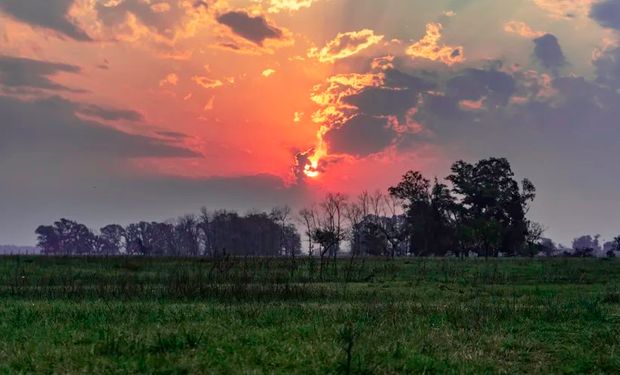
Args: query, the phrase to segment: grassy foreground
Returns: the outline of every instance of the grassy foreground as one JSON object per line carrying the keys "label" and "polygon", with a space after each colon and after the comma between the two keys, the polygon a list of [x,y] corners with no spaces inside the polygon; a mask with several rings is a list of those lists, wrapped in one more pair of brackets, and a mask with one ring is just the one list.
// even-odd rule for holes
{"label": "grassy foreground", "polygon": [[232,373],[345,373],[358,374],[385,373],[545,373],[620,373],[620,261],[593,259],[507,259],[487,260],[424,259],[339,261],[336,268],[330,264],[321,275],[317,261],[309,259],[291,261],[279,259],[179,259],[0,257],[0,373]]}

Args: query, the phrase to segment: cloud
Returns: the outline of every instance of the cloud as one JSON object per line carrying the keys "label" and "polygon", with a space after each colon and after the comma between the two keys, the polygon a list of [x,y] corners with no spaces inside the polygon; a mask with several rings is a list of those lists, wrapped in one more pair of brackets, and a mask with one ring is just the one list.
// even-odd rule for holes
{"label": "cloud", "polygon": [[[395,69],[389,64],[378,64],[373,60],[372,72],[363,74],[340,74],[329,77],[324,84],[316,86],[312,95],[313,101],[320,107],[312,116],[313,122],[320,124],[316,145],[309,150],[298,154],[294,170],[298,178],[309,177],[316,177],[319,173],[324,172],[329,164],[337,162],[346,156],[360,158],[385,151],[392,146],[398,146],[404,142],[412,143],[412,135],[421,133],[423,129],[412,119],[422,94],[430,91],[436,88],[436,84],[421,78]],[[382,59],[389,62],[393,59]]]}
{"label": "cloud", "polygon": [[264,41],[268,39],[281,39],[284,35],[283,31],[270,23],[262,16],[252,16],[244,11],[229,11],[218,16],[217,21],[221,24],[228,26],[233,33],[259,46],[263,46]]}
{"label": "cloud", "polygon": [[74,4],[74,0],[0,0],[0,10],[11,17],[17,20],[28,24],[37,28],[41,28],[53,31],[57,35],[73,39],[77,41],[92,41],[91,37],[75,23],[75,21],[68,16],[69,11]]}
{"label": "cloud", "polygon": [[161,87],[167,85],[175,86],[179,83],[179,79],[178,75],[174,73],[169,73],[171,74],[165,75],[167,76],[160,80],[159,85]]}
{"label": "cloud", "polygon": [[308,57],[317,58],[322,62],[328,62],[332,63],[338,60],[352,56],[378,43],[385,37],[381,35],[375,35],[374,31],[369,29],[364,29],[362,30],[343,33],[339,33],[336,38],[326,44],[322,49],[312,48],[308,53]]}
{"label": "cloud", "polygon": [[120,40],[133,40],[143,37],[152,38],[159,42],[172,42],[180,37],[194,35],[197,27],[200,23],[204,23],[203,16],[209,7],[209,3],[205,1],[179,1],[161,0],[156,2],[140,0],[127,0],[115,1],[100,1],[95,4],[95,11],[100,22]]}
{"label": "cloud", "polygon": [[598,22],[601,26],[617,30],[620,30],[620,3],[616,0],[602,0],[592,5],[590,16]]}
{"label": "cloud", "polygon": [[123,120],[138,121],[142,116],[133,111],[116,110],[94,105],[72,102],[57,96],[30,100],[23,100],[7,96],[0,96],[0,111],[3,115],[3,120],[0,124],[3,136],[0,140],[0,149],[5,158],[8,154],[14,157],[28,151],[40,157],[43,164],[48,165],[50,161],[69,160],[76,158],[84,160],[91,159],[108,159],[150,157],[196,157],[200,155],[188,149],[146,136],[126,133],[94,121],[82,119],[76,114],[82,114],[107,120]]}
{"label": "cloud", "polygon": [[445,89],[445,95],[457,101],[478,101],[484,99],[484,102],[495,106],[499,105],[503,106],[507,104],[512,96],[516,93],[517,85],[513,77],[507,73],[491,69],[481,69],[469,68],[462,71],[454,77],[448,80]]}
{"label": "cloud", "polygon": [[415,107],[418,99],[418,91],[409,89],[396,89],[385,87],[370,87],[354,95],[344,97],[342,101],[346,104],[352,105],[358,108],[360,113],[373,116],[384,116],[393,115],[402,118],[410,108]]}
{"label": "cloud", "polygon": [[616,88],[616,89],[620,88],[620,47],[616,47],[601,54],[593,63],[596,69],[597,81],[607,87]]}
{"label": "cloud", "polygon": [[535,48],[534,53],[537,58],[545,68],[555,71],[566,64],[566,59],[558,40],[553,34],[545,34],[544,36],[534,39]]}
{"label": "cloud", "polygon": [[263,77],[269,77],[276,73],[276,70],[274,69],[269,68],[262,71],[264,72],[261,73]]}
{"label": "cloud", "polygon": [[534,3],[540,8],[546,11],[552,18],[564,18],[568,19],[587,16],[593,3],[597,0],[534,0]]}
{"label": "cloud", "polygon": [[426,34],[421,40],[409,46],[405,51],[407,55],[413,58],[422,58],[434,61],[439,61],[447,65],[451,65],[465,61],[463,47],[459,46],[454,46],[440,45],[439,42],[442,36],[441,32],[443,27],[440,23],[430,23],[426,25]]}
{"label": "cloud", "polygon": [[90,117],[94,117],[102,120],[111,121],[116,121],[123,120],[133,122],[143,121],[143,117],[141,113],[131,110],[127,110],[110,108],[89,104],[78,104],[75,109],[76,113]]}
{"label": "cloud", "polygon": [[73,65],[36,60],[25,58],[0,55],[0,85],[10,88],[17,89],[42,89],[56,91],[78,91],[52,81],[51,77],[59,73],[68,73],[75,74],[80,73],[81,69]]}
{"label": "cloud", "polygon": [[514,21],[510,21],[504,24],[504,31],[522,36],[523,37],[532,39],[534,38],[538,38],[546,34],[545,32],[533,30],[530,26],[523,22]]}
{"label": "cloud", "polygon": [[325,140],[329,145],[329,149],[330,153],[339,154],[348,154],[357,157],[363,157],[383,151],[392,144],[397,134],[393,127],[392,123],[388,118],[382,117],[363,115],[356,115],[339,126],[331,129],[325,134]]}
{"label": "cloud", "polygon": [[208,78],[209,77],[199,76],[195,76],[193,77],[192,78],[192,82],[193,81],[200,86],[206,89],[211,89],[223,86],[223,82],[221,80]]}
{"label": "cloud", "polygon": [[319,0],[269,0],[263,2],[268,2],[269,4],[268,13],[279,13],[285,11],[291,12],[301,10],[299,9],[307,8],[311,7],[313,3]]}

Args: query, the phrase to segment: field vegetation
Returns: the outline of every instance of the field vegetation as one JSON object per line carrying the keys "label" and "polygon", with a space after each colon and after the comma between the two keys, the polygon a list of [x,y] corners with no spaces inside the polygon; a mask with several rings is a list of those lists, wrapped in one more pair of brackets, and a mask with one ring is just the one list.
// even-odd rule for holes
{"label": "field vegetation", "polygon": [[309,374],[440,373],[620,373],[620,354],[616,347],[620,344],[620,262],[611,259],[543,258],[538,259],[372,258],[361,257],[331,261],[320,274],[317,258],[270,258],[234,257],[202,258],[92,257],[5,257],[0,259],[0,371],[4,373],[305,373]]}

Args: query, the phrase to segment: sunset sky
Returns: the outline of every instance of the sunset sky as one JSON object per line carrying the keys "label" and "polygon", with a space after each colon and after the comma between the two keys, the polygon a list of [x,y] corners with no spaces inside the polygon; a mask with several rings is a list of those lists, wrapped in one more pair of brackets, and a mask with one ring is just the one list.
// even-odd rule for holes
{"label": "sunset sky", "polygon": [[96,228],[108,223],[167,219],[205,207],[250,210],[287,204],[297,209],[331,191],[348,193],[388,188],[408,169],[420,170],[429,177],[445,177],[453,160],[475,161],[488,156],[508,157],[518,177],[529,177],[539,190],[530,215],[549,229],[545,235],[567,244],[577,235],[601,233],[605,239],[620,234],[620,0],[47,0],[0,0],[0,243],[33,244],[35,227],[66,216]]}

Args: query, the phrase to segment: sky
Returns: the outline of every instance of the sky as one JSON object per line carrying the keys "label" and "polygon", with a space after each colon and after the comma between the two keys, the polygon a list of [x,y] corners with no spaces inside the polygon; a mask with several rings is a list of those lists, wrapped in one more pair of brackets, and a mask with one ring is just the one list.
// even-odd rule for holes
{"label": "sky", "polygon": [[321,198],[327,191],[351,194],[393,186],[407,170],[419,170],[429,177],[445,178],[454,160],[474,161],[491,156],[509,158],[517,177],[531,179],[539,191],[529,215],[548,229],[545,235],[565,244],[581,234],[600,234],[608,240],[620,232],[620,0],[36,0],[0,0],[0,243],[29,245],[35,243],[34,228],[62,217],[78,220],[95,229],[109,223],[169,219],[205,208],[246,211],[286,204],[298,209]]}

